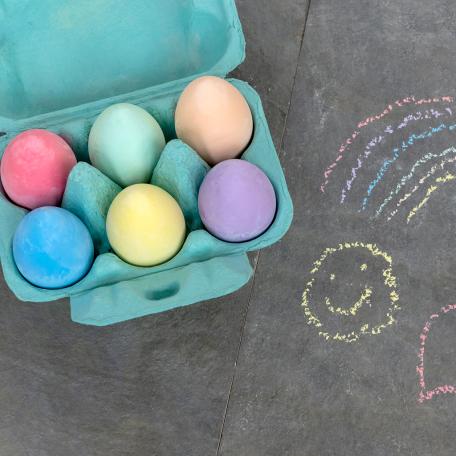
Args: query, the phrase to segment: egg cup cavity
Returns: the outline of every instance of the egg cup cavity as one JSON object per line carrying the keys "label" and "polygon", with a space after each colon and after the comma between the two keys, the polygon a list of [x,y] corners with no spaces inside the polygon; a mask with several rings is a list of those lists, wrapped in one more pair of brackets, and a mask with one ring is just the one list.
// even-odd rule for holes
{"label": "egg cup cavity", "polygon": [[188,232],[203,228],[198,209],[198,194],[199,188],[206,175],[209,170],[207,163],[192,149],[180,140],[172,140],[166,145],[156,166],[153,173],[151,184],[159,186],[170,194],[177,201],[183,212],[186,222]]}
{"label": "egg cup cavity", "polygon": [[[146,96],[129,98],[129,101],[143,107],[156,118],[163,130],[168,143],[153,175],[152,182],[159,180],[183,207],[189,233],[180,252],[170,260],[154,267],[140,267],[127,264],[111,252],[102,253],[97,256],[90,271],[81,281],[65,289],[51,290],[37,288],[26,281],[17,270],[12,257],[12,240],[16,227],[27,211],[14,205],[0,194],[0,212],[2,220],[0,227],[0,254],[5,278],[12,291],[22,300],[39,302],[74,296],[78,303],[84,302],[84,296],[98,296],[104,291],[109,302],[110,292],[106,291],[111,285],[130,287],[129,281],[149,276],[151,280],[168,270],[173,272],[174,280],[179,284],[185,277],[187,290],[193,287],[188,282],[188,267],[206,269],[218,257],[236,258],[241,268],[245,267],[246,252],[267,247],[281,238],[289,228],[293,214],[292,202],[288,192],[283,172],[272,141],[259,96],[247,83],[233,79],[228,80],[245,96],[253,115],[254,131],[251,141],[241,158],[254,164],[264,171],[273,185],[277,199],[277,211],[274,221],[265,233],[248,242],[232,243],[221,241],[202,229],[195,205],[197,193],[206,168],[193,150],[179,140],[171,141],[176,138],[173,121],[175,107],[184,84],[163,93],[152,89]],[[30,119],[22,124],[22,128],[46,128],[64,137],[73,149],[79,161],[87,161],[87,141],[91,126],[100,112],[108,105],[114,103],[112,99],[62,111]],[[88,318],[85,322],[91,324],[107,324],[147,313],[153,313],[160,310],[160,305],[156,309],[149,307],[147,311],[132,310],[129,315],[123,314],[117,318],[107,316],[94,323]],[[177,174],[178,168],[169,160],[180,151],[188,157],[180,162],[183,181]],[[81,199],[81,210],[86,200],[89,207],[96,207],[97,194],[91,201],[87,192]],[[9,132],[8,136],[0,138],[0,155],[9,138],[20,132]],[[98,251],[103,252],[102,235],[98,231]],[[192,193],[190,199],[185,201],[183,195],[189,187]],[[220,286],[229,289],[231,285],[224,285],[221,280]],[[90,223],[90,209],[85,216]],[[77,322],[85,319],[78,313]],[[182,298],[174,298],[177,306]],[[205,298],[201,295],[200,299],[188,299],[192,302]],[[78,164],[78,170],[88,165]],[[190,176],[198,168],[198,175]],[[223,294],[214,292],[211,297]],[[175,307],[171,302],[166,308]],[[212,284],[216,289],[220,284]],[[246,272],[247,279],[251,274]]]}
{"label": "egg cup cavity", "polygon": [[74,214],[85,224],[89,231],[93,240],[96,255],[106,253],[111,250],[106,232],[106,219],[109,208],[112,202],[117,195],[122,190],[120,186],[115,183],[97,169],[85,162],[81,161],[72,169],[68,178],[66,187],[61,206]]}

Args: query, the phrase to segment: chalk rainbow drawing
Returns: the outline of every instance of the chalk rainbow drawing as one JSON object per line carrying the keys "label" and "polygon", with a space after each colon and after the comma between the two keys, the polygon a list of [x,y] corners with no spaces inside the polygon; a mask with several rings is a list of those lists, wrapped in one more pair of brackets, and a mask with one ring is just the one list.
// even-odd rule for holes
{"label": "chalk rainbow drawing", "polygon": [[354,182],[358,175],[358,171],[360,171],[367,158],[374,152],[379,144],[383,143],[387,136],[392,134],[406,127],[413,121],[417,122],[418,121],[432,119],[437,119],[443,116],[453,116],[453,111],[448,106],[443,113],[436,109],[432,109],[424,111],[418,111],[412,114],[405,116],[400,123],[395,126],[391,125],[387,126],[380,135],[376,136],[369,140],[363,152],[356,158],[356,166],[352,167],[350,175],[341,191],[340,204],[344,203],[348,193],[351,189]]}
{"label": "chalk rainbow drawing", "polygon": [[[325,171],[324,175],[325,179],[321,187],[323,193],[335,168],[352,147],[355,142],[361,139],[361,129],[389,116],[395,111],[426,105],[423,109],[415,109],[411,112],[403,114],[399,120],[392,120],[390,124],[385,127],[368,141],[360,154],[356,158],[349,175],[342,185],[340,196],[340,204],[344,203],[356,180],[371,155],[382,151],[382,146],[387,138],[412,126],[431,120],[438,120],[438,123],[411,134],[390,150],[390,156],[384,159],[368,185],[362,198],[359,211],[364,212],[370,206],[373,195],[380,186],[386,176],[393,168],[394,163],[406,152],[414,152],[415,145],[444,132],[451,132],[456,129],[456,123],[452,123],[448,120],[456,113],[450,105],[455,99],[450,96],[442,96],[418,99],[412,96],[395,102],[387,106],[383,112],[374,116],[370,116],[358,123],[357,128],[349,138],[340,146],[337,158]],[[440,169],[443,170],[456,161],[456,147],[450,147],[441,153],[429,152],[416,160],[409,172],[400,178],[394,189],[387,189],[387,196],[372,209],[373,213],[372,217],[376,219],[382,216],[389,222],[416,194],[421,193],[422,185]],[[432,195],[440,186],[454,179],[441,177],[427,189],[424,198],[414,207],[406,213],[405,223],[410,223],[418,212],[426,205]],[[424,168],[427,163],[431,167],[423,177],[416,175],[419,169]],[[439,164],[435,164],[431,161],[437,158],[443,158]]]}
{"label": "chalk rainbow drawing", "polygon": [[[336,159],[326,168],[323,174],[323,181],[320,187],[321,192],[325,192],[325,189],[329,182],[331,174],[332,174],[337,166],[349,150],[361,133],[362,129],[371,124],[385,118],[395,111],[409,105],[417,106],[442,103],[443,104],[453,103],[454,99],[450,96],[442,96],[427,98],[416,99],[415,96],[411,96],[397,100],[387,105],[381,113],[369,116],[357,124],[357,127],[347,139],[340,145]],[[405,118],[402,122],[406,122]]]}
{"label": "chalk rainbow drawing", "polygon": [[444,122],[437,127],[430,127],[426,130],[418,134],[413,133],[407,140],[403,142],[400,148],[398,147],[393,149],[391,158],[385,159],[374,179],[370,183],[366,192],[366,195],[363,199],[360,210],[364,211],[367,207],[368,203],[373,191],[381,181],[391,167],[392,164],[398,159],[402,152],[406,151],[410,146],[414,145],[416,141],[426,139],[431,137],[446,130],[452,130],[456,129],[456,124],[448,125],[447,126]]}
{"label": "chalk rainbow drawing", "polygon": [[418,205],[413,208],[409,213],[406,220],[408,224],[410,221],[422,207],[424,207],[431,196],[431,194],[440,188],[442,184],[445,184],[451,181],[456,179],[456,176],[450,173],[448,173],[441,177],[435,178],[435,183],[428,187],[424,198],[420,201]]}
{"label": "chalk rainbow drawing", "polygon": [[449,394],[456,394],[456,385],[450,385],[446,384],[437,386],[432,389],[428,389],[425,380],[425,366],[424,361],[425,355],[426,341],[431,328],[437,320],[449,312],[456,310],[456,304],[451,304],[445,307],[442,307],[438,313],[432,314],[426,322],[420,335],[420,347],[418,355],[419,363],[416,369],[419,379],[419,383],[420,391],[418,395],[418,401],[421,403],[431,399],[435,396]]}
{"label": "chalk rainbow drawing", "polygon": [[[400,308],[398,303],[399,299],[397,288],[397,280],[393,273],[391,256],[379,249],[375,244],[358,242],[342,243],[333,248],[329,247],[324,250],[318,260],[315,261],[310,272],[310,279],[307,283],[302,296],[302,305],[308,324],[317,328],[318,334],[327,340],[350,343],[357,342],[362,336],[371,336],[380,334],[383,330],[395,322],[394,316]],[[374,324],[367,322],[355,322],[351,331],[339,332],[330,331],[315,310],[317,304],[312,296],[312,292],[318,280],[324,279],[320,276],[326,272],[321,267],[326,264],[329,258],[344,251],[368,254],[370,258],[381,261],[383,265],[382,272],[382,279],[387,295],[388,302],[385,314],[381,321]],[[371,284],[364,287],[355,303],[348,307],[335,306],[328,295],[324,297],[324,309],[333,316],[342,318],[344,323],[352,323],[353,317],[357,316],[359,311],[366,306],[372,307],[372,301],[376,296],[375,287]],[[363,272],[368,269],[367,263],[363,263],[358,269]],[[330,281],[335,280],[336,275],[332,272],[329,276]]]}
{"label": "chalk rainbow drawing", "polygon": [[414,176],[416,170],[434,158],[445,157],[440,163],[432,166],[428,172],[423,177],[419,179],[418,184],[414,186],[411,192],[407,193],[396,205],[396,209],[390,213],[390,217],[395,215],[400,205],[408,199],[414,192],[418,190],[421,185],[440,168],[443,170],[446,165],[452,163],[456,160],[456,157],[446,157],[448,155],[456,154],[456,147],[451,147],[438,154],[428,153],[414,163],[409,173],[401,177],[397,185],[384,200],[377,209],[374,217],[377,218],[381,215],[383,211],[390,201],[399,194],[402,189]]}

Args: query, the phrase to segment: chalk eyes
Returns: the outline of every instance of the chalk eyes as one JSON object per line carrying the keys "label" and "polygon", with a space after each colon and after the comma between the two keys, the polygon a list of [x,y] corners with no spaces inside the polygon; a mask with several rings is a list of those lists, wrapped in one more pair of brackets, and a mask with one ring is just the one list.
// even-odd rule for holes
{"label": "chalk eyes", "polygon": [[[360,266],[360,270],[364,272],[365,271],[367,270],[367,265],[368,264],[364,263]],[[331,275],[330,273],[330,279],[331,281],[335,280],[336,276],[333,272]]]}

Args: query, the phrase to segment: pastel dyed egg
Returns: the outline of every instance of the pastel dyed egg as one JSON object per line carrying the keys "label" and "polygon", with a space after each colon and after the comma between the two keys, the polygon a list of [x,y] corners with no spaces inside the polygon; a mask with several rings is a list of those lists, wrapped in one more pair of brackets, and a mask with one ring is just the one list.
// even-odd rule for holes
{"label": "pastel dyed egg", "polygon": [[148,112],[136,105],[125,103],[121,103],[110,106],[99,115],[91,129],[89,136],[88,147],[90,160],[92,164],[119,185],[124,187],[139,183],[145,183],[150,181],[153,170],[165,145],[165,137],[159,124]]}
{"label": "pastel dyed egg", "polygon": [[185,220],[181,209],[172,196],[157,186],[146,184],[136,184],[125,189],[116,196],[108,212],[106,226],[108,238],[112,248],[116,254],[126,262],[139,266],[151,266],[165,262],[178,253],[184,241],[186,232]]}
{"label": "pastel dyed egg", "polygon": [[77,161],[75,155],[69,145],[59,136],[49,131],[40,129],[33,129],[20,133],[7,146],[1,161],[0,174],[3,187],[6,193],[13,202],[28,209],[33,209],[43,206],[59,205],[63,196],[68,176],[71,170],[75,166]]}
{"label": "pastel dyed egg", "polygon": [[34,210],[26,215],[21,221],[16,230],[13,240],[13,256],[18,269],[23,276],[32,284],[42,288],[55,289],[62,288],[72,285],[84,277],[92,265],[94,254],[93,243],[89,232],[85,226],[77,217],[67,210],[56,207],[43,207]]}
{"label": "pastel dyed egg", "polygon": [[206,229],[216,237],[229,242],[242,242],[250,240],[262,234],[270,225],[274,218],[276,210],[276,197],[272,184],[262,170],[247,161],[236,159],[232,159],[223,162],[212,168],[206,176],[199,190],[198,205],[201,218]]}
{"label": "pastel dyed egg", "polygon": [[177,104],[175,115],[175,124],[177,136],[200,154],[203,159],[211,165],[239,156],[247,146],[252,136],[253,128],[253,122],[251,110],[243,95],[231,84],[223,79],[212,76],[205,76],[194,80],[188,85],[181,95]]}

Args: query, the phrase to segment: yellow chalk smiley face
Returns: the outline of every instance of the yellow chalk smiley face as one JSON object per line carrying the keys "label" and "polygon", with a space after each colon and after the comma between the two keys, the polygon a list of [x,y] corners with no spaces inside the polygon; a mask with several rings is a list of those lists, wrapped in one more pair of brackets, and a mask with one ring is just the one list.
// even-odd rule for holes
{"label": "yellow chalk smiley face", "polygon": [[355,342],[365,335],[377,335],[394,322],[394,315],[400,308],[398,304],[399,296],[397,290],[397,282],[392,270],[392,258],[373,244],[356,242],[340,244],[334,248],[325,249],[310,271],[310,278],[303,293],[303,300],[302,304],[308,324],[317,328],[319,334],[327,340],[347,342]]}

